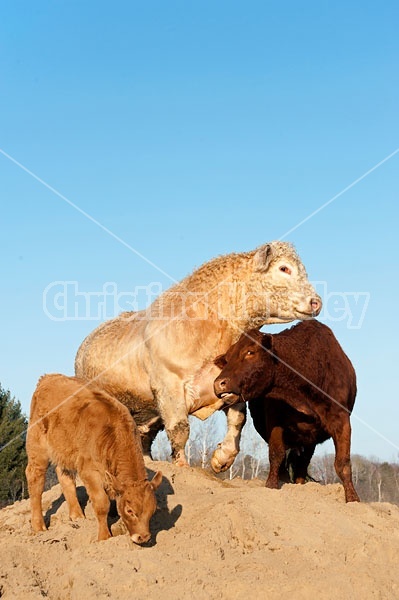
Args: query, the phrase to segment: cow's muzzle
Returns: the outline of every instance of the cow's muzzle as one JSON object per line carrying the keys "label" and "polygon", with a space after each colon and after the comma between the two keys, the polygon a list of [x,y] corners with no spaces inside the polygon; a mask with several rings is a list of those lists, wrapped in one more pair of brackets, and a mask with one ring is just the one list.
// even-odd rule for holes
{"label": "cow's muzzle", "polygon": [[214,383],[214,391],[216,396],[220,399],[222,399],[225,405],[229,405],[234,404],[240,401],[240,395],[232,391],[231,390],[229,384],[229,378],[223,378],[217,377]]}

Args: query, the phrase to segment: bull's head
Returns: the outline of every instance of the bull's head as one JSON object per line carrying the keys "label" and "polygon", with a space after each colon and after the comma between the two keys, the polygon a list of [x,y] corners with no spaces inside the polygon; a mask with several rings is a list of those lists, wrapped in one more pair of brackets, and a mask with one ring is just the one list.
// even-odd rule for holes
{"label": "bull's head", "polygon": [[259,324],[282,323],[297,319],[302,320],[316,316],[320,313],[322,306],[322,300],[316,293],[309,281],[303,264],[292,245],[286,242],[275,241],[264,245],[257,249],[253,256],[253,274],[251,279],[248,283],[248,308],[255,313],[263,314],[265,318],[259,318]]}
{"label": "bull's head", "polygon": [[217,357],[214,362],[222,371],[214,382],[214,391],[217,397],[224,400],[227,405],[235,402],[251,400],[262,396],[272,383],[274,368],[273,339],[271,335],[262,333],[256,329],[243,333],[237,342],[229,348],[226,354]]}

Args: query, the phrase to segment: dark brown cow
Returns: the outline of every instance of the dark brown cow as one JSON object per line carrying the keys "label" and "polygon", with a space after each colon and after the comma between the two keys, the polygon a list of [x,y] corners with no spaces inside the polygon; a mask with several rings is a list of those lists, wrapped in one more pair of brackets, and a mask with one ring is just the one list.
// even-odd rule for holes
{"label": "dark brown cow", "polygon": [[351,428],[350,417],[356,395],[356,376],[352,365],[330,329],[314,319],[300,323],[276,335],[267,334],[254,329],[242,334],[239,340],[225,354],[218,357],[214,362],[223,370],[214,382],[215,393],[220,398],[233,393],[248,402],[255,428],[269,445],[270,472],[266,484],[269,488],[278,488],[278,472],[288,449],[296,449],[299,455],[294,470],[294,481],[304,484],[308,466],[316,445],[332,437],[336,449],[335,468],[343,483],[346,501],[360,501],[352,482],[350,455]]}
{"label": "dark brown cow", "polygon": [[32,527],[35,532],[47,530],[43,519],[41,501],[47,467],[50,461],[56,465],[56,472],[69,508],[70,519],[74,520],[84,516],[77,499],[74,473],[78,473],[84,484],[91,500],[98,522],[98,540],[105,540],[111,536],[106,522],[110,504],[109,498],[115,498],[118,512],[134,542],[140,544],[147,542],[150,538],[149,522],[156,509],[156,500],[154,492],[162,480],[162,472],[157,472],[152,481],[148,481],[142,452],[139,432],[127,408],[107,394],[79,379],[58,374],[42,376],[32,398],[29,426],[26,445],[28,457],[26,472],[31,503]]}

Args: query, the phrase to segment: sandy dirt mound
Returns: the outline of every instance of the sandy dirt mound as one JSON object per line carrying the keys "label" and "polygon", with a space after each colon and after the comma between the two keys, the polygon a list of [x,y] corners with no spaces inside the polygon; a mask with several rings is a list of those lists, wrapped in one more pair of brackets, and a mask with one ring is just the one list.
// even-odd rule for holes
{"label": "sandy dirt mound", "polygon": [[[168,463],[148,463],[149,471],[162,470],[165,479],[157,492],[159,508],[152,521],[153,540],[147,547],[135,546],[124,533],[104,542],[95,543],[97,524],[83,487],[78,488],[81,500],[85,504],[86,519],[73,523],[69,521],[66,504],[57,485],[44,494],[43,503],[50,526],[48,531],[35,535],[31,533],[29,499],[0,510],[0,597],[7,599],[97,599],[114,598],[118,600],[137,598],[170,600],[189,599],[248,599],[250,594],[254,598],[307,600],[312,597],[323,599],[399,599],[399,508],[389,504],[345,504],[342,487],[338,485],[322,486],[311,482],[303,486],[286,485],[280,490],[266,490],[262,481],[242,481],[222,482],[212,475],[198,469],[182,469]],[[112,524],[114,535],[122,530],[118,523]]]}

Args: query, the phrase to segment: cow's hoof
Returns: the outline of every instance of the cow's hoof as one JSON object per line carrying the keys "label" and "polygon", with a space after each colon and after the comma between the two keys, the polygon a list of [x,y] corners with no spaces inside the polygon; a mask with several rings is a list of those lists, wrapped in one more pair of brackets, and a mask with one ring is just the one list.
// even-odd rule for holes
{"label": "cow's hoof", "polygon": [[233,463],[236,456],[226,455],[219,446],[214,452],[211,461],[211,467],[215,473],[219,473],[228,470]]}

